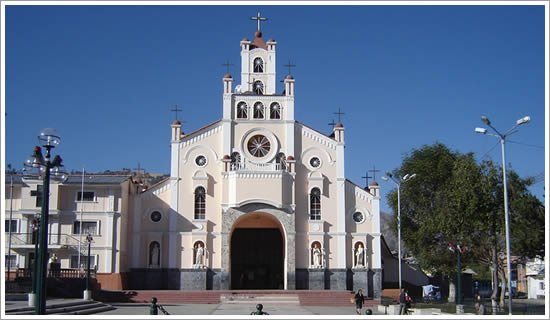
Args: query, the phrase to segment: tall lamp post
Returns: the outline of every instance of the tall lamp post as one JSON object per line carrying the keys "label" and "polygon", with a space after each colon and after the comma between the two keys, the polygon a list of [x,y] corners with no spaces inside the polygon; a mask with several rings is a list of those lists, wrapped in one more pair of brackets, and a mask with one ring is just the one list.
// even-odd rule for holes
{"label": "tall lamp post", "polygon": [[488,130],[484,128],[475,128],[475,132],[496,137],[500,140],[502,157],[503,179],[504,197],[505,217],[506,239],[507,264],[509,299],[509,315],[512,315],[512,298],[511,275],[511,265],[510,242],[510,228],[508,204],[507,183],[505,152],[505,141],[508,136],[518,131],[515,129],[519,126],[530,122],[530,117],[526,116],[516,121],[516,124],[510,129],[506,133],[502,134],[495,128],[491,124],[490,120],[486,116],[482,116],[481,120],[495,132],[495,134],[488,132]]}
{"label": "tall lamp post", "polygon": [[93,240],[93,238],[90,233],[86,236],[86,240],[88,244],[87,268],[86,285],[86,289],[83,296],[84,300],[91,300],[91,294],[89,282],[90,282],[90,270],[91,248],[91,244]]}
{"label": "tall lamp post", "polygon": [[55,156],[52,162],[50,160],[51,154],[51,149],[55,148],[60,142],[60,138],[55,129],[51,128],[46,128],[41,131],[38,137],[39,142],[46,151],[45,156],[42,155],[42,149],[36,146],[32,155],[24,161],[28,173],[33,169],[37,169],[39,174],[43,174],[43,179],[41,213],[39,232],[39,248],[38,257],[34,257],[37,264],[36,285],[36,294],[35,313],[41,315],[46,313],[46,278],[47,274],[48,252],[49,198],[49,192],[50,176],[55,179],[61,181],[66,181],[66,173],[60,170],[62,166],[62,160],[59,155]]}
{"label": "tall lamp post", "polygon": [[387,177],[384,176],[381,178],[385,181],[392,181],[396,185],[398,193],[398,216],[397,220],[398,236],[398,259],[399,267],[398,265],[399,275],[399,289],[401,292],[402,286],[402,282],[401,259],[401,232],[400,209],[400,187],[402,183],[416,177],[416,173],[411,175],[407,174],[401,178],[394,178],[390,172],[386,172]]}

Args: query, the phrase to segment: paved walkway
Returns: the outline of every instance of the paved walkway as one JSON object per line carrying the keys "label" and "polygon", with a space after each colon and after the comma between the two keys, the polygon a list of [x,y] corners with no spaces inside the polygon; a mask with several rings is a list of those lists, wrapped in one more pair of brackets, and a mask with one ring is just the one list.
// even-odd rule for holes
{"label": "paved walkway", "polygon": [[[255,303],[227,304],[164,304],[160,301],[163,307],[172,315],[248,315],[255,310]],[[287,305],[264,305],[264,311],[272,315],[345,315],[343,316],[357,315],[355,311],[355,306],[350,303],[350,307],[307,306]],[[97,314],[98,315],[112,316],[135,315],[149,315],[149,304],[139,303],[108,303],[117,309]],[[16,308],[28,306],[26,301],[5,301],[7,311]],[[48,299],[47,305],[70,302],[80,300],[78,299]],[[379,314],[375,308],[370,308],[374,314]],[[363,308],[363,317],[367,308]]]}

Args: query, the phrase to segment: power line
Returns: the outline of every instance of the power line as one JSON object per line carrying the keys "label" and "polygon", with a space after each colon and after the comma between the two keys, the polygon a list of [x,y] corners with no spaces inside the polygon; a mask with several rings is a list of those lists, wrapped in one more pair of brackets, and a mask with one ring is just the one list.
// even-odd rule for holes
{"label": "power line", "polygon": [[528,144],[515,141],[509,140],[507,140],[508,142],[517,144],[526,146],[538,148],[543,149],[545,148],[543,146]]}
{"label": "power line", "polygon": [[498,142],[492,147],[481,157],[482,159],[486,157],[488,154],[492,152],[494,148],[500,144],[500,142]]}

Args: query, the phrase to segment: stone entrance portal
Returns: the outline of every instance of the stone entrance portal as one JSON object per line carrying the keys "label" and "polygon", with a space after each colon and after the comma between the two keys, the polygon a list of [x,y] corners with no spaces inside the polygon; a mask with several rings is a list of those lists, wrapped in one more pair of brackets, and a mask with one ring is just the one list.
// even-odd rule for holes
{"label": "stone entrance portal", "polygon": [[280,230],[275,228],[243,228],[234,230],[231,240],[231,279],[232,289],[283,289],[284,272],[283,261],[283,242]]}

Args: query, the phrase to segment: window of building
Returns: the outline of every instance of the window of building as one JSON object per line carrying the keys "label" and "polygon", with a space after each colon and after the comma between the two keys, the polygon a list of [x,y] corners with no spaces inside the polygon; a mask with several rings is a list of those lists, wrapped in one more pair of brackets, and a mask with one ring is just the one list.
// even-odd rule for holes
{"label": "window of building", "polygon": [[311,190],[310,197],[310,220],[320,220],[321,218],[321,193],[319,188],[314,188]]}
{"label": "window of building", "polygon": [[361,212],[355,212],[353,215],[353,220],[357,223],[362,223],[365,219],[364,214]]}
{"label": "window of building", "polygon": [[200,155],[196,157],[195,161],[196,165],[200,167],[204,167],[207,163],[207,159],[204,155]]}
{"label": "window of building", "polygon": [[262,82],[258,80],[259,81],[255,81],[253,85],[253,90],[256,94],[261,95],[263,95],[264,91],[264,86]]}
{"label": "window of building", "polygon": [[254,109],[253,118],[256,119],[264,119],[264,105],[260,102],[258,102],[254,104]]}
{"label": "window of building", "polygon": [[[79,268],[82,266],[87,269],[88,265],[88,256],[86,255],[81,255],[80,258],[80,262],[81,266],[78,265],[78,255],[73,255],[72,257],[71,255],[71,260],[70,264],[71,268]],[[96,267],[96,256],[91,254],[90,259],[90,268],[92,269]]]}
{"label": "window of building", "polygon": [[42,205],[42,197],[43,193],[42,189],[42,185],[37,185],[37,189],[31,191],[30,195],[36,197],[36,207],[41,207]]}
{"label": "window of building", "polygon": [[200,220],[204,220],[205,218],[205,214],[206,194],[205,189],[202,187],[197,187],[195,190],[195,202],[194,219]]}
{"label": "window of building", "polygon": [[252,156],[260,158],[264,157],[268,154],[271,149],[271,144],[268,138],[262,135],[255,135],[248,140],[247,147],[248,151]]}
{"label": "window of building", "polygon": [[80,191],[77,192],[77,197],[76,201],[81,202],[79,201],[88,202],[93,202],[95,199],[95,192],[91,191],[84,191],[83,193]]}
{"label": "window of building", "polygon": [[262,58],[259,57],[254,59],[254,72],[259,73],[263,73],[264,71],[264,63],[262,59]]}
{"label": "window of building", "polygon": [[270,109],[270,119],[280,119],[281,117],[281,107],[279,103],[275,102],[271,104]]}
{"label": "window of building", "polygon": [[7,219],[9,220],[5,220],[5,232],[7,233],[11,231],[12,232],[17,232],[17,220],[11,220]]}
{"label": "window of building", "polygon": [[10,255],[5,255],[5,267],[8,268],[8,265],[10,269],[15,268],[17,264],[16,263],[17,256],[14,254]]}
{"label": "window of building", "polygon": [[[96,221],[82,221],[82,234],[87,235],[87,234],[94,235],[98,235],[98,222]],[[80,225],[81,225],[80,221],[74,221],[73,226],[73,234],[81,234],[80,229]]]}
{"label": "window of building", "polygon": [[247,119],[248,117],[248,107],[246,103],[245,102],[241,102],[237,104],[237,118],[240,119]]}
{"label": "window of building", "polygon": [[155,211],[153,212],[152,212],[150,217],[153,222],[159,222],[161,220],[162,216],[160,212],[159,211]]}
{"label": "window of building", "polygon": [[539,282],[539,288],[540,290],[544,290],[545,288],[545,283],[543,282]]}

